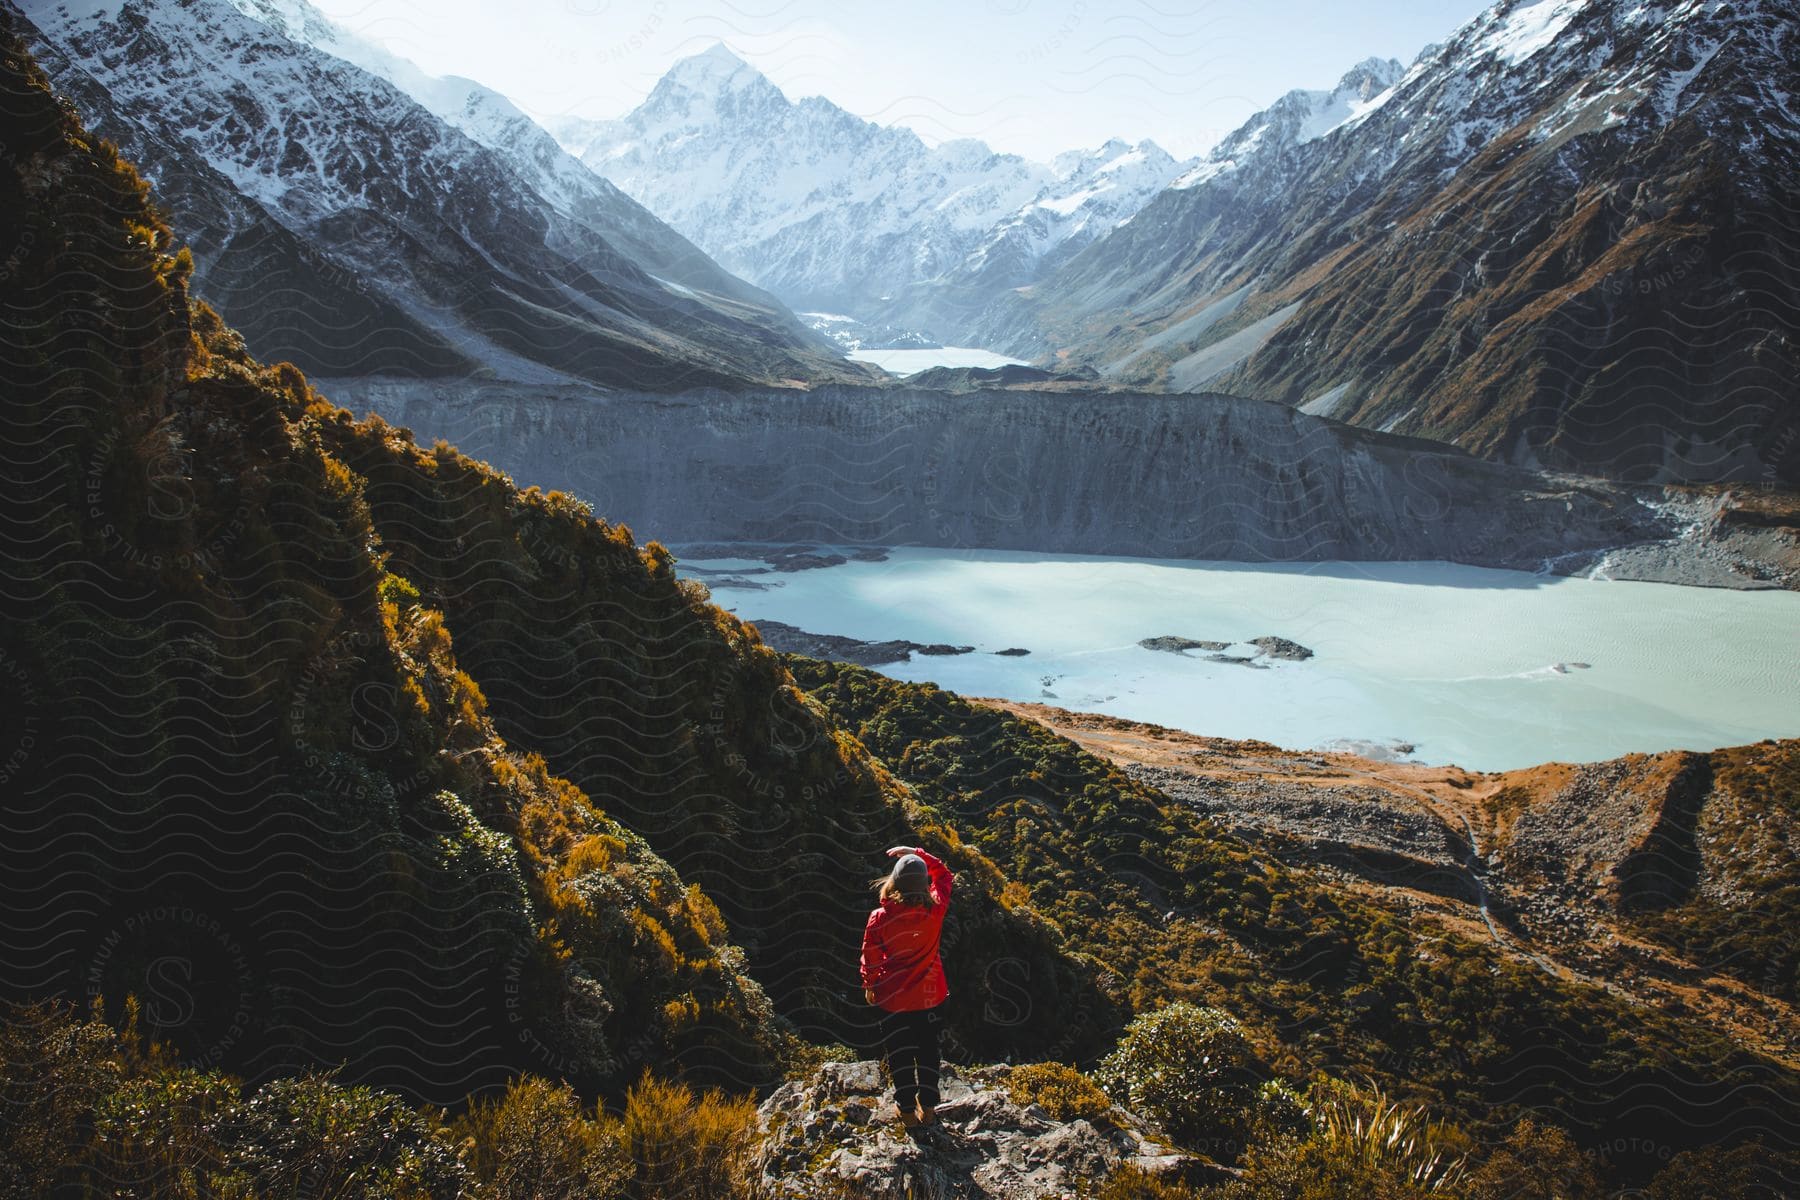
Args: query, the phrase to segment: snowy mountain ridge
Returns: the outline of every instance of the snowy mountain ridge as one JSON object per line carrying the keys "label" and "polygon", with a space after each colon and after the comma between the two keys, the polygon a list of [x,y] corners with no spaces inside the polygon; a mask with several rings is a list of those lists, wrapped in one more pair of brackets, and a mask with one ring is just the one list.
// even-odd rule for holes
{"label": "snowy mountain ridge", "polygon": [[1380,430],[1447,440],[1490,457],[1655,481],[1800,478],[1790,380],[1800,357],[1800,319],[1792,288],[1792,181],[1800,155],[1800,48],[1789,0],[1499,0],[1405,68],[1384,59],[1360,63],[1330,92],[1293,92],[1251,119],[1135,215],[1029,286],[1000,293],[964,326],[967,344],[1095,371],[1120,384],[1255,395]]}
{"label": "snowy mountain ridge", "polygon": [[[497,372],[501,377],[652,386],[865,377],[772,298],[730,274],[624,194],[584,169],[504,98],[466,80],[433,80],[409,64],[343,33],[302,0],[25,0],[21,19],[56,85],[139,162],[172,205],[176,226],[195,251],[197,285],[264,357],[289,357],[316,374]],[[416,91],[453,116],[447,121],[413,96]]]}
{"label": "snowy mountain ridge", "polygon": [[800,309],[827,310],[875,320],[902,290],[942,278],[962,287],[1001,272],[1011,287],[1062,251],[1071,252],[1130,217],[1184,167],[1153,142],[1112,141],[1097,149],[1070,151],[1045,164],[995,151],[977,139],[958,139],[930,147],[912,130],[870,123],[817,96],[796,101],[722,44],[674,63],[641,105],[617,121],[566,120],[549,122],[563,146],[731,268]]}
{"label": "snowy mountain ridge", "polygon": [[1169,185],[1183,191],[1239,169],[1244,162],[1312,142],[1360,123],[1390,99],[1405,69],[1397,60],[1370,58],[1348,71],[1333,90],[1293,90],[1246,122]]}

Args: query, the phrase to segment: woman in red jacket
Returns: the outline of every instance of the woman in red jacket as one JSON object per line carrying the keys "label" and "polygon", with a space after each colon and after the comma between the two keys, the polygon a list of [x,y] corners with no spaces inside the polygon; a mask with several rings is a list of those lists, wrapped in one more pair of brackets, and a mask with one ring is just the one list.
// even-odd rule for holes
{"label": "woman in red jacket", "polygon": [[938,1103],[940,1066],[935,1010],[947,997],[947,985],[938,950],[941,932],[955,877],[942,861],[922,848],[897,846],[885,852],[896,861],[888,874],[877,881],[880,903],[869,916],[864,933],[861,960],[861,977],[867,1002],[880,1008],[884,1054],[895,1088],[895,1098],[900,1120],[910,1129],[932,1123]]}

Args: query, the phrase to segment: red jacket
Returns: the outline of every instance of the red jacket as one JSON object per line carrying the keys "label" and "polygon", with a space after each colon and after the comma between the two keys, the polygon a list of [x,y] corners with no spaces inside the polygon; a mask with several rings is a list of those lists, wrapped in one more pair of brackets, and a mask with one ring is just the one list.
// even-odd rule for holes
{"label": "red jacket", "polygon": [[911,1011],[935,1007],[947,998],[947,983],[939,955],[939,939],[953,888],[954,875],[941,860],[923,849],[914,849],[928,867],[933,904],[929,907],[909,905],[899,900],[886,900],[870,914],[865,928],[861,958],[861,978],[865,990],[873,991],[876,1005],[890,1012]]}

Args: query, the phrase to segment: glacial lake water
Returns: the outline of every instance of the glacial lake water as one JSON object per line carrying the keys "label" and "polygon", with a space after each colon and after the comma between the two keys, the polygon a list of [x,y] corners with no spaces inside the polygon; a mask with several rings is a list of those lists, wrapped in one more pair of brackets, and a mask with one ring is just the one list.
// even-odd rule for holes
{"label": "glacial lake water", "polygon": [[[682,560],[681,570],[714,586],[714,601],[750,620],[773,618],[815,633],[975,646],[974,654],[913,659],[877,668],[899,679],[934,682],[958,693],[1040,702],[1152,722],[1207,735],[1261,739],[1292,748],[1412,744],[1411,760],[1498,771],[1552,760],[1593,761],[1633,751],[1711,748],[1800,733],[1800,595],[1563,578],[1431,562],[1276,565],[1115,559],[1009,552],[903,549],[883,561],[774,573],[753,559]],[[1141,648],[1140,639],[1163,635],[1229,642],[1228,655],[1250,654],[1248,639],[1274,634],[1314,650],[1309,661],[1267,661],[1266,669]],[[1013,646],[1031,651],[1017,658],[993,653]],[[734,577],[763,590],[729,586]]]}
{"label": "glacial lake water", "polygon": [[1008,365],[1022,364],[1024,360],[1013,358],[986,349],[963,347],[937,347],[926,349],[860,349],[849,352],[848,358],[869,362],[892,374],[903,376],[940,366],[951,367],[995,368]]}

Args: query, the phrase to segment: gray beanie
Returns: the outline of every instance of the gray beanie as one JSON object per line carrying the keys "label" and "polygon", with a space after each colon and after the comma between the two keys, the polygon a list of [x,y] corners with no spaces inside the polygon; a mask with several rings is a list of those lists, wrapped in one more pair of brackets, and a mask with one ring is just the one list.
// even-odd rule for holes
{"label": "gray beanie", "polygon": [[898,858],[894,873],[895,881],[910,890],[917,889],[921,890],[929,884],[929,873],[925,861],[918,854],[908,853]]}

